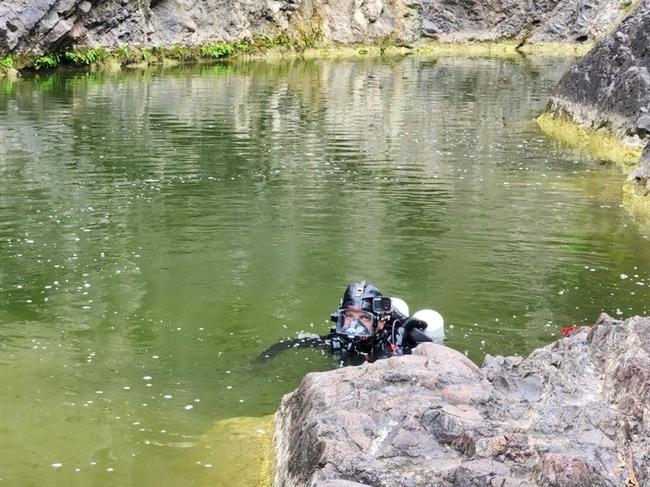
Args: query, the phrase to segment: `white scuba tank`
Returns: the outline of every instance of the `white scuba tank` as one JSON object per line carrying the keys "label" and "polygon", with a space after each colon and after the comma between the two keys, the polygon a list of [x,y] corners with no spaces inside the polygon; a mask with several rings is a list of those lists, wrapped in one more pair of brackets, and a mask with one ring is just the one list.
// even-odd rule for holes
{"label": "white scuba tank", "polygon": [[424,331],[425,334],[435,341],[443,339],[445,335],[444,330],[444,320],[441,314],[434,310],[428,309],[422,309],[413,314],[413,318],[423,321],[427,323],[427,327]]}
{"label": "white scuba tank", "polygon": [[[413,317],[426,323],[427,323],[427,327],[423,332],[433,340],[437,341],[443,339],[445,335],[444,330],[444,320],[441,314],[434,310],[428,309],[424,309],[416,312]],[[391,297],[391,304],[393,309],[405,316],[410,316],[410,312],[408,304],[400,298],[396,297]]]}

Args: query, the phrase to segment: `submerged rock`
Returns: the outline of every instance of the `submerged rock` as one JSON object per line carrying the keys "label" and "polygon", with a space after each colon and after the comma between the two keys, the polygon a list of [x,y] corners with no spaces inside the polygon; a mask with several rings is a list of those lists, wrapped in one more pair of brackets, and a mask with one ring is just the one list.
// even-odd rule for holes
{"label": "submerged rock", "polygon": [[582,328],[526,357],[487,357],[481,369],[463,355],[442,345],[424,344],[416,348],[413,355],[379,361],[375,363],[307,375],[296,391],[284,397],[276,418],[276,486],[344,486],[361,485],[384,486],[638,486],[650,484],[650,319],[637,317],[621,322],[603,314],[592,328]]}
{"label": "submerged rock", "polygon": [[332,0],[272,0],[223,2],[219,0],[192,1],[188,0],[105,0],[97,3],[84,0],[3,0],[0,4],[0,55],[11,53],[43,53],[74,47],[168,47],[178,44],[193,46],[216,41],[234,41],[265,36],[272,37],[282,33],[297,39],[329,43],[367,43],[389,41],[408,44],[423,37],[434,37],[444,41],[493,40],[510,40],[534,42],[590,42],[604,34],[616,23],[628,0],[499,0],[488,2],[473,0],[459,2],[448,0]]}
{"label": "submerged rock", "polygon": [[[218,421],[204,434],[193,448],[187,448],[192,454],[187,463],[196,469],[195,464],[202,465],[203,469],[199,476],[195,470],[187,474],[197,481],[192,485],[211,486],[254,487],[271,487],[273,477],[272,415],[262,417],[236,417]],[[167,445],[182,448],[193,445],[181,445],[177,444]]]}

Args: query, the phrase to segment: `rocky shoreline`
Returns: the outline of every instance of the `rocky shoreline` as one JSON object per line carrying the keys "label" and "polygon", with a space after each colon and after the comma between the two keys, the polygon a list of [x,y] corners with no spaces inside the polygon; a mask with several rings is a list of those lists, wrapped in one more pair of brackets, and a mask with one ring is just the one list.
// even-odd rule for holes
{"label": "rocky shoreline", "polygon": [[280,486],[447,486],[621,486],[638,487],[650,484],[650,318],[635,317],[622,322],[603,314],[591,328],[580,328],[560,340],[533,352],[528,358],[487,356],[481,369],[463,355],[442,345],[425,344],[417,348],[413,355],[379,361],[375,363],[307,375],[297,390],[284,398],[276,416],[276,468],[275,485]]}
{"label": "rocky shoreline", "polygon": [[589,46],[616,25],[629,8],[628,0],[594,0],[585,3],[574,0],[547,1],[499,0],[487,3],[479,1],[462,2],[423,0],[333,0],[326,2],[311,0],[267,0],[259,2],[239,2],[229,7],[216,0],[195,3],[185,0],[107,0],[103,1],[75,0],[6,0],[0,4],[0,71],[46,68],[65,62],[80,65],[92,64],[99,58],[110,58],[120,64],[136,64],[165,59],[218,58],[249,49],[281,47],[292,50],[360,45],[412,47],[430,41],[442,43],[507,42],[517,47],[547,45],[556,50],[558,44]]}

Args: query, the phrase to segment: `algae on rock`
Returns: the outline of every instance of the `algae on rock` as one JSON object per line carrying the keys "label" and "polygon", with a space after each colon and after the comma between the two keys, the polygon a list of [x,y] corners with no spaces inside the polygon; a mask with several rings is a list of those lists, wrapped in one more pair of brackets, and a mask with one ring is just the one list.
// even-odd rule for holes
{"label": "algae on rock", "polygon": [[557,116],[546,112],[537,118],[537,122],[544,133],[569,148],[585,149],[592,158],[615,162],[626,174],[640,161],[641,147],[627,145],[618,137],[610,132],[583,127],[575,123],[567,117]]}

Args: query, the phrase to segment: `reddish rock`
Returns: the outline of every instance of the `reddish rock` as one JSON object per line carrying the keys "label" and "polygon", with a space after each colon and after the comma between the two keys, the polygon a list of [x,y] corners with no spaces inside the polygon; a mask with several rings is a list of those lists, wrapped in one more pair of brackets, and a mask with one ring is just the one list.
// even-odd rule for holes
{"label": "reddish rock", "polygon": [[636,317],[622,322],[603,315],[591,329],[582,328],[524,358],[486,357],[484,368],[477,367],[459,352],[439,345],[423,344],[411,355],[327,372],[308,374],[296,391],[284,397],[278,412],[276,434],[277,459],[276,486],[349,486],[341,481],[380,487],[478,486],[501,487],[549,486],[560,487],[584,486],[609,487],[650,485],[650,414],[648,410],[650,387],[650,319]]}

